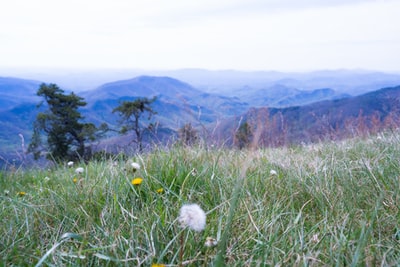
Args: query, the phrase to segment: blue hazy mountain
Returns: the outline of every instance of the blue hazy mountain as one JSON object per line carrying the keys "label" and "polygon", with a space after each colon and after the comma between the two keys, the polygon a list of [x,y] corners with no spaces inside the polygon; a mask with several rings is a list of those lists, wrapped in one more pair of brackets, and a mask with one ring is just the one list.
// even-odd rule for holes
{"label": "blue hazy mountain", "polygon": [[0,77],[0,111],[9,110],[23,103],[31,103],[40,99],[36,95],[37,90],[41,82],[33,80],[27,80],[18,78],[6,77]]}
{"label": "blue hazy mountain", "polygon": [[[226,140],[233,140],[229,134],[241,122],[246,121],[255,128],[262,129],[260,134],[261,138],[260,143],[271,146],[316,142],[323,140],[337,140],[371,133],[375,133],[385,129],[397,129],[400,125],[400,86],[381,89],[356,96],[315,102],[307,105],[278,108],[259,107],[250,109],[239,117],[233,118],[229,118],[220,124],[216,132]],[[261,120],[262,124],[258,124]]]}
{"label": "blue hazy mountain", "polygon": [[239,114],[245,111],[248,107],[247,103],[242,102],[237,99],[203,92],[186,83],[170,77],[139,76],[132,79],[117,81],[105,84],[91,91],[82,92],[81,94],[89,104],[85,110],[87,117],[94,121],[106,120],[115,124],[116,120],[116,115],[111,112],[121,101],[132,100],[139,97],[156,98],[154,108],[157,113],[156,118],[164,125],[173,129],[177,129],[187,122],[207,123],[228,115]]}
{"label": "blue hazy mountain", "polygon": [[[259,108],[268,107],[275,110],[295,106],[297,110],[305,110],[301,108],[316,109],[322,99],[328,103],[339,103],[334,101],[352,99],[353,106],[357,107],[358,98],[345,92],[371,92],[383,88],[380,84],[387,84],[400,83],[400,75],[365,72],[353,73],[346,71],[323,72],[304,74],[293,74],[277,72],[253,72],[186,70],[171,72],[186,79],[179,80],[175,77],[142,75],[133,78],[117,80],[102,84],[93,89],[77,92],[87,102],[87,106],[81,110],[87,121],[97,124],[105,122],[113,127],[117,127],[118,115],[111,113],[113,109],[118,106],[121,101],[134,99],[138,97],[156,97],[153,107],[158,114],[154,118],[165,131],[170,134],[175,132],[184,124],[189,122],[203,129],[214,127],[216,122],[221,122],[230,117],[241,117],[254,107]],[[38,112],[36,106],[41,100],[36,93],[42,81],[27,79],[4,77],[0,77],[0,126],[2,130],[0,134],[0,155],[13,153],[20,145],[20,133],[25,137],[25,142],[29,143],[32,131],[32,124]],[[69,88],[61,87],[67,92],[74,91]],[[52,80],[43,80],[47,83],[57,83]],[[287,118],[295,118],[293,113]],[[192,80],[196,85],[191,84],[188,80]],[[198,83],[201,79],[203,86]]]}

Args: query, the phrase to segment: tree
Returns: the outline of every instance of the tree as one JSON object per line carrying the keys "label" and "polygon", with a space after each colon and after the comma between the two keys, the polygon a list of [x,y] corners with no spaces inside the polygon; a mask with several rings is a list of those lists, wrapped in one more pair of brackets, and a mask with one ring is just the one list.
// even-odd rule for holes
{"label": "tree", "polygon": [[250,145],[253,138],[253,132],[251,127],[248,122],[244,122],[242,123],[241,123],[235,135],[234,142],[239,148],[240,149],[242,149],[249,146]]}
{"label": "tree", "polygon": [[146,125],[140,122],[141,116],[147,112],[149,121],[156,112],[151,108],[151,104],[157,99],[155,97],[151,99],[145,98],[139,98],[132,101],[124,101],[120,103],[120,105],[113,110],[113,113],[117,112],[122,118],[120,122],[122,126],[120,133],[125,134],[130,131],[133,131],[135,134],[135,138],[133,141],[137,143],[139,147],[139,151],[142,152],[143,150],[143,136],[144,130],[148,129],[152,124]]}
{"label": "tree", "polygon": [[197,140],[198,138],[196,129],[190,124],[192,123],[186,123],[185,125],[178,130],[179,138],[182,143],[186,145],[190,145],[194,144]]}
{"label": "tree", "polygon": [[[39,158],[44,150],[50,153],[46,156],[57,161],[80,157],[87,157],[90,153],[90,148],[85,146],[86,142],[95,140],[98,130],[94,124],[80,122],[83,118],[78,109],[86,105],[82,98],[72,93],[68,95],[64,94],[64,91],[55,84],[46,84],[42,83],[36,95],[43,97],[47,105],[48,110],[39,113],[34,123],[32,140],[28,148],[28,152],[34,153],[35,160]],[[42,139],[43,135],[48,136],[44,145]],[[106,123],[101,126],[101,130],[106,130]],[[42,106],[44,102],[41,102],[38,107]]]}

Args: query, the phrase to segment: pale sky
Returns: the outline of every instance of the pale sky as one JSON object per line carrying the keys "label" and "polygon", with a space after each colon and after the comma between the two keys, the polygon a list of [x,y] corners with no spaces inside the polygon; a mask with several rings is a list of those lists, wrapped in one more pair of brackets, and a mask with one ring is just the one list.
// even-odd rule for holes
{"label": "pale sky", "polygon": [[0,6],[0,67],[100,68],[178,69],[187,68],[301,71],[344,68],[351,69],[357,68],[387,71],[400,71],[400,0],[394,0],[141,0],[3,0]]}

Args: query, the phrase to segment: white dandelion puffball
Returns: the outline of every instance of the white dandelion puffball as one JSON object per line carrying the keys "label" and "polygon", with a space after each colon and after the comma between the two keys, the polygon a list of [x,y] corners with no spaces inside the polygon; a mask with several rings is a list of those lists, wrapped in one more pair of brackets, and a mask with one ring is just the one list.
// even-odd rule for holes
{"label": "white dandelion puffball", "polygon": [[271,171],[270,169],[270,175],[277,175],[277,172],[276,171],[272,169]]}
{"label": "white dandelion puffball", "polygon": [[134,162],[133,162],[130,164],[133,169],[135,170],[139,170],[140,169],[140,165],[138,163]]}
{"label": "white dandelion puffball", "polygon": [[217,245],[218,243],[218,242],[215,238],[211,237],[207,237],[205,242],[205,246],[208,247],[213,247]]}
{"label": "white dandelion puffball", "polygon": [[73,161],[69,161],[67,164],[68,167],[72,167],[74,163]]}
{"label": "white dandelion puffball", "polygon": [[84,168],[83,167],[80,167],[76,168],[75,172],[78,174],[82,174],[84,172]]}
{"label": "white dandelion puffball", "polygon": [[199,205],[195,204],[186,204],[181,207],[179,216],[178,220],[182,227],[188,227],[193,230],[199,232],[203,230],[204,230],[206,223],[206,216],[205,212],[201,209]]}

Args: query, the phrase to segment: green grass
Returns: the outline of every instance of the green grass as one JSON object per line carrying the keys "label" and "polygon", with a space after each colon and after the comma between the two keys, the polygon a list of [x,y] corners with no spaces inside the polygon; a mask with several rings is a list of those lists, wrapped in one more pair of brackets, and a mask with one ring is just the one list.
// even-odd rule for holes
{"label": "green grass", "polygon": [[[0,265],[7,266],[87,266],[151,266],[154,262],[172,266],[184,265],[193,266],[263,266],[394,266],[400,265],[400,133],[387,133],[368,138],[286,148],[245,151],[221,149],[173,147],[167,150],[157,149],[153,152],[131,158],[143,167],[135,173],[130,171],[127,162],[119,158],[82,164],[75,163],[74,169],[63,166],[43,170],[38,169],[5,171],[0,173]],[[201,233],[181,228],[177,220],[180,207],[186,203],[197,203],[207,212],[207,226]],[[207,236],[216,238],[220,243],[214,248],[204,247]],[[143,182],[138,186],[131,185],[131,179],[142,176]],[[76,175],[74,171],[77,166],[85,167],[84,175]],[[184,241],[183,264],[180,261],[181,236]],[[17,192],[27,192],[23,197]],[[277,174],[270,174],[273,169]],[[157,192],[162,187],[163,193]]]}

